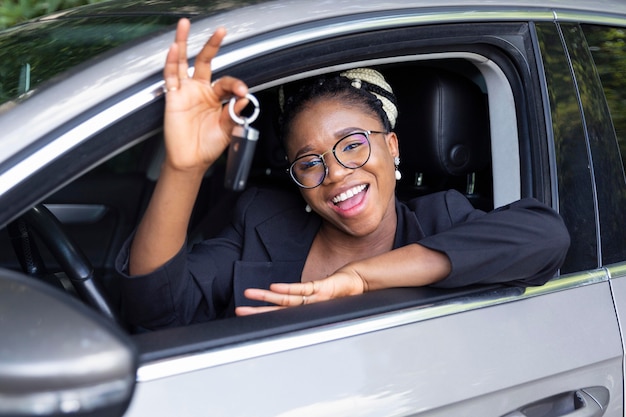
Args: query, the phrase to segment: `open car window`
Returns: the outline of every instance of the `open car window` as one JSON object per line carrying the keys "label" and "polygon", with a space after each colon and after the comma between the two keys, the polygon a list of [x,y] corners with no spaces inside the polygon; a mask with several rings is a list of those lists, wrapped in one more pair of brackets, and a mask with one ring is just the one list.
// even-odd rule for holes
{"label": "open car window", "polygon": [[[529,145],[539,134],[517,120],[520,114],[533,120],[540,117],[524,106],[534,99],[522,85],[535,83],[523,66],[529,65],[520,49],[529,42],[525,23],[506,25],[484,25],[483,32],[492,36],[486,37],[461,25],[450,25],[435,32],[428,28],[419,28],[384,31],[384,41],[371,48],[371,39],[382,34],[366,34],[305,45],[222,68],[215,76],[230,74],[244,79],[260,101],[261,115],[254,125],[261,133],[248,182],[249,186],[272,187],[298,192],[286,172],[287,162],[275,128],[280,109],[278,96],[280,87],[317,74],[361,66],[371,66],[384,73],[398,96],[400,112],[397,129],[402,155],[403,178],[398,185],[398,197],[405,200],[453,187],[466,195],[477,208],[490,210],[525,196],[534,196],[549,202],[549,194],[536,185],[536,177],[545,174],[538,151]],[[76,150],[86,156],[84,166],[97,163],[133,143],[140,142],[80,177],[42,201],[59,217],[89,258],[115,303],[119,297],[113,266],[116,254],[141,217],[153,188],[163,156],[162,139],[162,101],[158,100],[138,112],[129,115],[100,133]],[[164,357],[198,343],[221,345],[234,340],[250,338],[252,329],[260,335],[272,334],[402,309],[411,306],[489,292],[492,288],[477,287],[453,291],[423,289],[386,291],[349,300],[333,301],[330,315],[326,307],[311,307],[320,313],[306,315],[278,313],[280,325],[263,318],[237,319],[237,324],[205,324],[213,336],[206,339],[203,331],[171,330],[182,334],[157,348],[152,344],[159,336],[137,335],[147,358]],[[190,243],[213,236],[228,222],[237,193],[223,189],[224,158],[207,173],[195,207],[189,233]],[[450,116],[448,130],[466,122],[472,126],[463,132],[465,145],[475,159],[469,171],[441,171],[435,150],[424,151],[440,126],[432,126],[435,91],[454,99],[444,113]],[[65,161],[60,160],[33,178],[33,185],[42,178],[62,180],[63,175],[71,176]],[[43,252],[44,258],[53,271],[60,269],[51,255]],[[18,269],[15,257],[8,255],[1,265]],[[2,254],[11,254],[11,241],[5,233]],[[226,55],[236,46],[228,46],[224,51]],[[349,41],[352,47],[348,50],[342,46]]]}

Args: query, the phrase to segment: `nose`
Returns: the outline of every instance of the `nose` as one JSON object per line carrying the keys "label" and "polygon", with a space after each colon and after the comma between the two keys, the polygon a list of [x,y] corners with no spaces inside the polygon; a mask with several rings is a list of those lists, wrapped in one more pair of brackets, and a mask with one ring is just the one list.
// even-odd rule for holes
{"label": "nose", "polygon": [[330,153],[332,154],[324,156],[324,161],[326,165],[326,176],[323,183],[332,183],[340,181],[349,173],[345,171],[352,171],[354,170],[345,167],[339,163],[332,152]]}

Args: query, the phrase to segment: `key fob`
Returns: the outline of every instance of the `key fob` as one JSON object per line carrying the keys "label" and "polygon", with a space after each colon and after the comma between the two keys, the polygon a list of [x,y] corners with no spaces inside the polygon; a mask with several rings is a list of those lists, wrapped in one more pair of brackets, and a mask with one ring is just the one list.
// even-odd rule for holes
{"label": "key fob", "polygon": [[229,147],[224,184],[226,188],[238,191],[245,189],[255,149],[259,136],[259,131],[249,126],[236,125],[233,129],[231,136],[231,142]]}
{"label": "key fob", "polygon": [[259,104],[257,99],[252,95],[248,93],[247,97],[255,106],[255,110],[251,117],[246,119],[235,115],[234,108],[235,98],[231,99],[229,106],[230,117],[238,124],[233,129],[231,135],[231,141],[228,152],[224,184],[226,188],[238,191],[245,189],[256,146],[259,136],[259,131],[248,124],[252,122],[257,118],[259,111]]}

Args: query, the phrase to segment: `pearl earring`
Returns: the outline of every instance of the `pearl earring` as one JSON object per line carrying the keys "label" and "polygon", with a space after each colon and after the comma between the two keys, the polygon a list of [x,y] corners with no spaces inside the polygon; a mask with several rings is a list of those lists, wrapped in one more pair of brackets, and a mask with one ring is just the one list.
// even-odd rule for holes
{"label": "pearl earring", "polygon": [[310,213],[312,210],[310,206],[310,205],[307,204],[305,207],[305,211],[308,213]]}
{"label": "pearl earring", "polygon": [[395,169],[395,177],[398,182],[402,177],[402,175],[398,168],[398,167],[400,163],[400,159],[399,157],[395,157],[394,159]]}

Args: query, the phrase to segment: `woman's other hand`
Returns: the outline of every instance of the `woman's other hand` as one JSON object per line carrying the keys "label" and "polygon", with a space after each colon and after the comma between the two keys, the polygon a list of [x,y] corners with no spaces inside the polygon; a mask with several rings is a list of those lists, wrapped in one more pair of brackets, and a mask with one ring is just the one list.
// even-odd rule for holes
{"label": "woman's other hand", "polygon": [[269,290],[250,288],[245,290],[244,294],[248,299],[266,302],[276,305],[270,306],[255,307],[245,306],[236,308],[236,314],[240,316],[256,314],[289,307],[293,307],[348,296],[361,294],[367,291],[366,283],[355,269],[347,265],[325,279],[301,283],[275,283],[271,285]]}
{"label": "woman's other hand", "polygon": [[181,19],[178,24],[175,40],[168,52],[164,69],[164,76],[166,92],[166,103],[164,127],[167,155],[165,163],[171,168],[178,170],[206,170],[223,152],[230,142],[230,134],[234,124],[228,112],[228,106],[223,106],[224,102],[234,96],[240,98],[235,105],[235,112],[239,113],[247,104],[245,97],[249,90],[242,81],[232,77],[225,77],[213,81],[211,63],[218,52],[226,33],[225,28],[218,28],[210,38],[197,56],[193,76],[189,77],[187,46],[190,23],[188,19]]}

